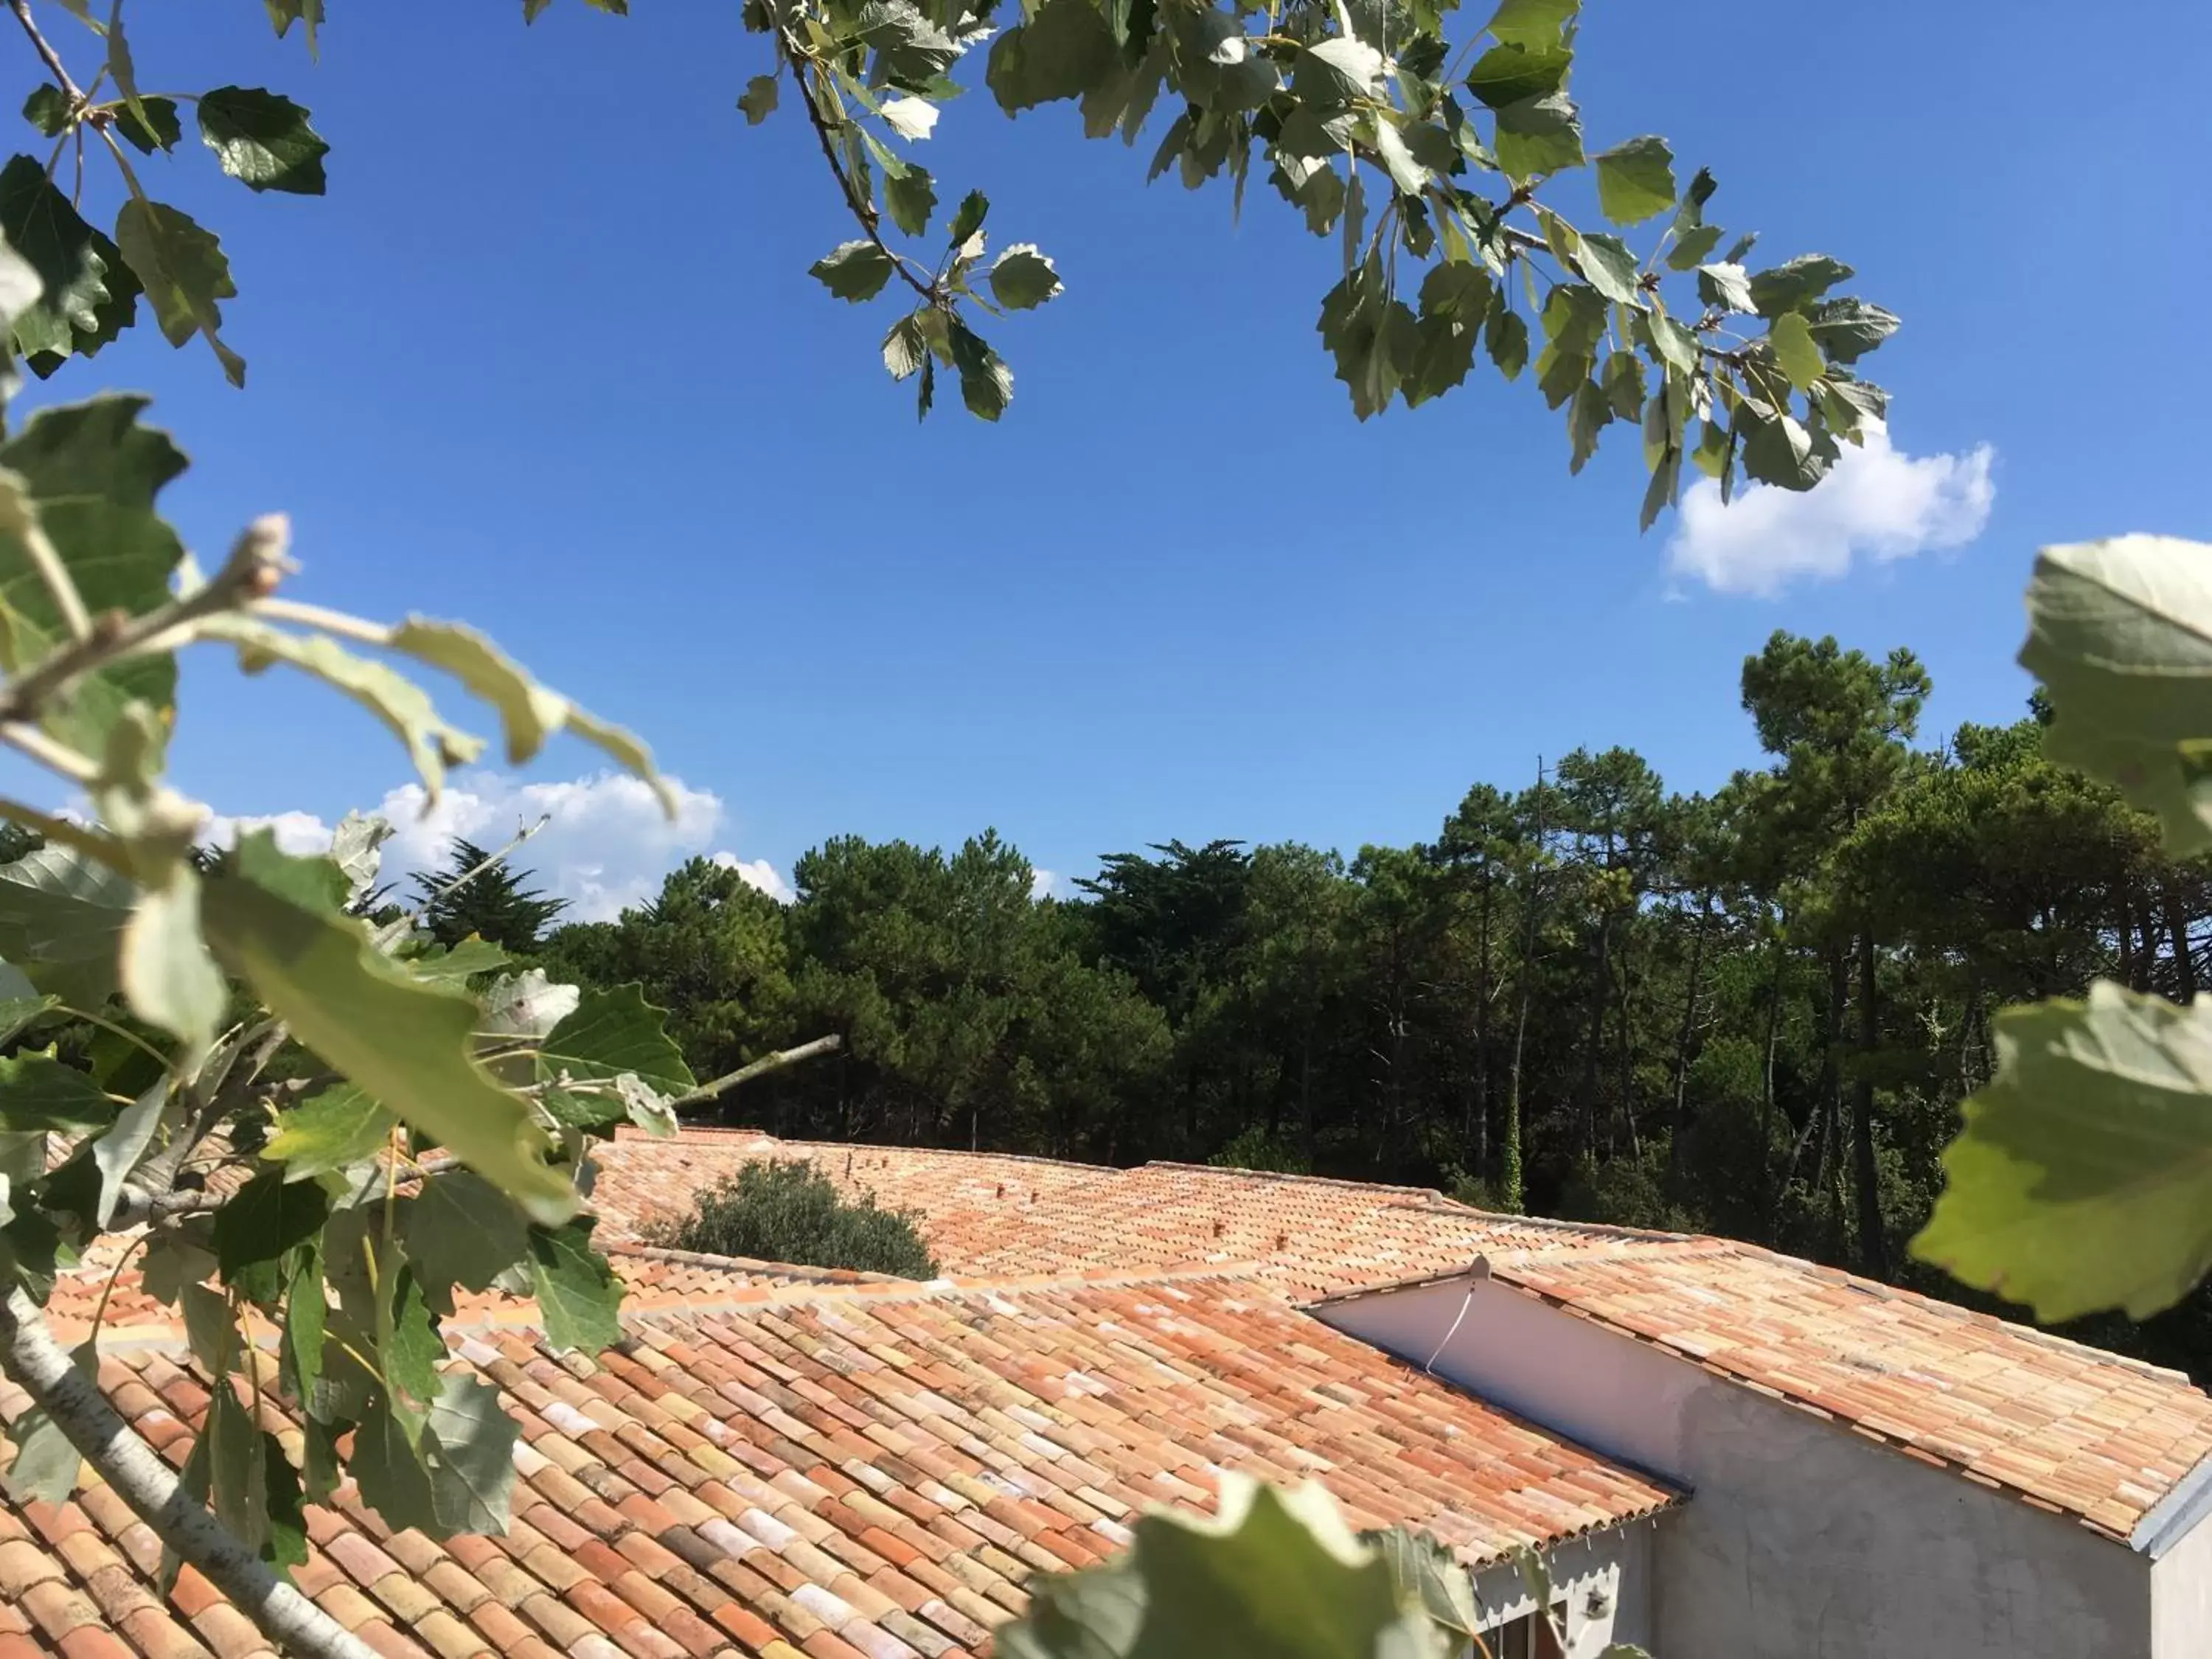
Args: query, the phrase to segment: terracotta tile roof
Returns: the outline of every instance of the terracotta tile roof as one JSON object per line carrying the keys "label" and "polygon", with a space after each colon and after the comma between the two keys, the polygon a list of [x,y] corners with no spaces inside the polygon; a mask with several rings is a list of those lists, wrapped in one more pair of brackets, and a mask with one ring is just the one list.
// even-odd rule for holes
{"label": "terracotta tile roof", "polygon": [[1048,1272],[1104,1263],[1167,1266],[1254,1258],[1254,1279],[1299,1301],[1457,1273],[1482,1257],[1498,1279],[1929,1460],[2126,1540],[2155,1505],[2212,1452],[2212,1400],[2181,1376],[1984,1315],[1733,1241],[1489,1214],[1456,1204],[1434,1191],[1161,1164],[1118,1170],[997,1155],[779,1141],[751,1131],[687,1131],[672,1142],[623,1138],[605,1149],[595,1199],[613,1232],[632,1231],[688,1202],[690,1191],[754,1157],[811,1158],[847,1190],[872,1189],[882,1204],[921,1212],[922,1231],[945,1271],[968,1274]]}
{"label": "terracotta tile roof", "polygon": [[1493,1279],[1589,1320],[1675,1352],[1715,1372],[2127,1542],[2148,1514],[2212,1453],[2212,1400],[2179,1374],[2034,1329],[1737,1242],[1705,1238],[1579,1253],[1504,1253],[1487,1260]]}
{"label": "terracotta tile roof", "polygon": [[[347,1487],[308,1518],[313,1552],[295,1582],[382,1653],[653,1659],[744,1652],[775,1659],[903,1659],[978,1652],[991,1626],[1023,1607],[1028,1573],[1099,1559],[1126,1540],[1127,1519],[1151,1502],[1208,1507],[1224,1468],[1287,1480],[1320,1474],[1362,1524],[1404,1520],[1432,1528],[1470,1561],[1657,1512],[1675,1495],[1341,1337],[1249,1279],[1212,1273],[1142,1279],[1110,1276],[1022,1286],[756,1285],[737,1287],[727,1311],[626,1311],[627,1343],[595,1360],[554,1355],[516,1329],[463,1340],[458,1358],[495,1382],[521,1431],[512,1529],[500,1539],[392,1535]],[[160,1548],[106,1488],[94,1482],[63,1507],[0,1508],[0,1656],[26,1650],[237,1658],[263,1650],[252,1628],[189,1569],[165,1602],[151,1588]],[[175,1462],[209,1395],[178,1357],[144,1348],[103,1358],[101,1382],[120,1410]],[[25,1401],[0,1384],[0,1418],[18,1416]]]}
{"label": "terracotta tile roof", "polygon": [[626,1134],[597,1152],[600,1169],[592,1196],[604,1237],[635,1237],[688,1211],[699,1188],[757,1158],[810,1159],[848,1193],[871,1192],[883,1207],[919,1212],[921,1231],[943,1272],[964,1277],[1062,1272],[1091,1267],[1139,1267],[1252,1261],[1287,1294],[1305,1297],[1352,1285],[1389,1283],[1466,1266],[1476,1255],[1507,1249],[1577,1249],[1648,1236],[1624,1229],[1490,1214],[1454,1202],[1436,1190],[1163,1163],[1120,1169],[1006,1155],[779,1140],[751,1131],[686,1130],[672,1141]]}

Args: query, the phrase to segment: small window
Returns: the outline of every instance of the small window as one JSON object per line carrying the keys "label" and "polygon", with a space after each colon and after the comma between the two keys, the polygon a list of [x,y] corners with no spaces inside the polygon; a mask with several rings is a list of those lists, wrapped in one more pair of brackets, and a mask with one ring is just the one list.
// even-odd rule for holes
{"label": "small window", "polygon": [[1494,1628],[1486,1638],[1494,1659],[1564,1659],[1564,1651],[1553,1635],[1549,1625],[1531,1613]]}

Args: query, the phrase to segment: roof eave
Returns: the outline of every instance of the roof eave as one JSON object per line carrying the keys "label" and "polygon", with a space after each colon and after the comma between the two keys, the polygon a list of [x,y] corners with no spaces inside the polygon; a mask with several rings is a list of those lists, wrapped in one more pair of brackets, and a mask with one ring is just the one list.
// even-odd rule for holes
{"label": "roof eave", "polygon": [[2126,1540],[2130,1547],[2154,1563],[2173,1548],[2212,1510],[2212,1455],[2208,1455],[2150,1508]]}

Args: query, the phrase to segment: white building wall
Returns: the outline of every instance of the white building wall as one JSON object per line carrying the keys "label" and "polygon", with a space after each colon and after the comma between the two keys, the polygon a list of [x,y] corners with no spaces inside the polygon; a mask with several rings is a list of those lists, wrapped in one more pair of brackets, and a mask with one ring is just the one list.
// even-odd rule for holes
{"label": "white building wall", "polygon": [[2151,1575],[2154,1652],[2157,1659],[2196,1659],[2212,1655],[2212,1524],[2198,1523],[2153,1565]]}
{"label": "white building wall", "polygon": [[[1653,1522],[1638,1522],[1561,1544],[1546,1555],[1553,1595],[1567,1636],[1567,1659],[1596,1659],[1613,1643],[1630,1644],[1650,1650],[1655,1639],[1650,1595]],[[1534,1611],[1534,1604],[1515,1565],[1501,1562],[1475,1573],[1474,1588],[1488,1630]]]}
{"label": "white building wall", "polygon": [[[2125,1547],[1639,1343],[1487,1280],[1450,1282],[1363,1297],[1316,1310],[1328,1323],[1420,1365],[1474,1393],[1593,1448],[1689,1487],[1692,1501],[1662,1521],[1651,1539],[1650,1651],[1660,1659],[2208,1659],[2205,1527],[2167,1558],[2179,1565],[2154,1649],[2152,1565]],[[1438,1351],[1464,1303],[1458,1329]]]}

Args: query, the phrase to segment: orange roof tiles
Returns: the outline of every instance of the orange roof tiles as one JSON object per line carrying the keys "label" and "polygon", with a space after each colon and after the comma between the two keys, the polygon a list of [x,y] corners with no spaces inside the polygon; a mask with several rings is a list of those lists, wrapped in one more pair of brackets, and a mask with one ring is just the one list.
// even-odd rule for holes
{"label": "orange roof tiles", "polygon": [[2212,1453],[2212,1400],[2180,1375],[1990,1316],[1749,1245],[1713,1237],[1583,1252],[1500,1254],[1487,1260],[1492,1278],[1600,1324],[1674,1352],[1721,1376],[1747,1383],[2073,1517],[2124,1543],[2152,1509]]}
{"label": "orange roof tiles", "polygon": [[1350,1285],[1389,1283],[1465,1266],[1482,1252],[1518,1248],[1577,1249],[1640,1237],[1630,1230],[1485,1213],[1449,1200],[1436,1190],[1163,1163],[1119,1169],[1006,1155],[777,1140],[751,1131],[686,1131],[671,1141],[625,1133],[600,1149],[593,1201],[604,1237],[636,1237],[687,1212],[701,1188],[758,1158],[810,1159],[848,1193],[870,1192],[884,1208],[920,1212],[922,1232],[943,1272],[969,1277],[1060,1272],[1090,1267],[1138,1267],[1256,1261],[1286,1293],[1307,1297]]}
{"label": "orange roof tiles", "polygon": [[[1097,1560],[1127,1540],[1127,1522],[1147,1503],[1209,1506],[1223,1468],[1285,1480],[1322,1474],[1360,1523],[1407,1521],[1431,1528],[1470,1561],[1660,1511],[1675,1495],[1391,1361],[1236,1276],[1207,1275],[1008,1286],[761,1285],[739,1288],[726,1311],[627,1311],[628,1343],[593,1360],[554,1355],[519,1330],[463,1340],[459,1359],[495,1382],[521,1430],[512,1529],[500,1539],[393,1535],[347,1488],[309,1516],[312,1556],[295,1580],[382,1653],[669,1659],[720,1653],[935,1658],[980,1650],[992,1626],[1023,1607],[1028,1573]],[[0,1508],[0,1656],[12,1648],[240,1658],[264,1648],[251,1627],[189,1570],[165,1602],[151,1588],[159,1545],[96,1481],[63,1507]],[[208,1401],[205,1385],[162,1352],[105,1356],[100,1381],[119,1409],[174,1461]],[[19,1415],[23,1397],[0,1386],[0,1417]]]}
{"label": "orange roof tiles", "polygon": [[1457,1273],[1483,1257],[1497,1278],[1571,1310],[2070,1516],[2122,1540],[2212,1449],[2212,1400],[2181,1376],[1942,1302],[1732,1241],[1484,1213],[1431,1191],[1167,1164],[1116,1170],[991,1154],[784,1142],[750,1131],[687,1131],[672,1142],[624,1138],[605,1148],[595,1201],[617,1235],[675,1212],[697,1187],[756,1158],[811,1158],[847,1190],[871,1189],[885,1206],[921,1212],[921,1229],[946,1272],[981,1274],[1254,1260],[1254,1279],[1298,1300]]}

